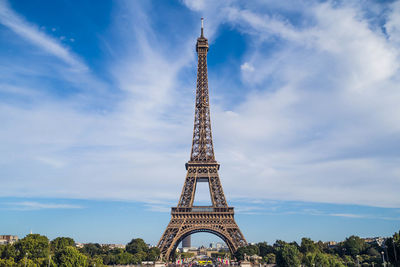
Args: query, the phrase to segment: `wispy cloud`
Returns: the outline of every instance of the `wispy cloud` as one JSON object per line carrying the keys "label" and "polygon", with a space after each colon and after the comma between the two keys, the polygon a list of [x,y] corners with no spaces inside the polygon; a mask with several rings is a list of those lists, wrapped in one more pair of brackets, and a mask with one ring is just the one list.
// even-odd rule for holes
{"label": "wispy cloud", "polygon": [[44,33],[35,25],[29,23],[22,17],[13,11],[10,7],[7,1],[0,1],[0,23],[4,25],[10,29],[23,38],[47,52],[57,57],[62,60],[66,63],[70,65],[75,71],[85,71],[88,69],[86,65],[79,58],[73,54],[56,39],[49,36]]}
{"label": "wispy cloud", "polygon": [[20,210],[24,211],[25,210],[27,211],[32,210],[53,209],[81,209],[85,207],[78,205],[67,204],[51,203],[43,203],[32,201],[23,201],[21,202],[15,202],[5,203],[7,207],[6,206],[7,209],[16,210]]}
{"label": "wispy cloud", "polygon": [[[242,59],[242,86],[253,90],[239,104],[229,110],[214,110],[214,135],[220,145],[219,150],[231,171],[222,174],[229,177],[227,189],[237,197],[243,197],[248,191],[260,197],[264,195],[276,199],[355,204],[390,207],[399,207],[400,200],[396,191],[391,189],[400,186],[398,179],[399,171],[398,154],[389,147],[398,147],[398,139],[392,134],[399,133],[400,110],[394,99],[400,100],[398,85],[400,77],[398,60],[400,49],[397,43],[388,39],[379,27],[371,27],[369,18],[363,16],[363,7],[353,4],[312,3],[296,9],[301,15],[301,23],[294,23],[286,13],[290,9],[269,4],[264,5],[258,4],[239,5],[232,2],[220,5],[205,0],[202,6],[192,6],[192,1],[185,1],[192,9],[211,17],[218,16],[220,23],[228,23],[254,42]],[[396,25],[395,19],[390,11],[387,24]],[[280,15],[271,16],[276,10]]]}
{"label": "wispy cloud", "polygon": [[356,214],[344,213],[332,213],[334,214],[329,214],[329,216],[339,217],[352,218],[364,218],[368,216],[364,215]]}
{"label": "wispy cloud", "polygon": [[[360,6],[311,3],[297,9],[301,23],[295,23],[287,17],[287,8],[269,3],[264,5],[257,2],[241,5],[235,2],[185,1],[188,7],[206,17],[206,34],[211,43],[210,56],[221,25],[228,25],[232,31],[245,37],[250,46],[244,53],[237,66],[226,65],[239,79],[239,100],[230,106],[216,100],[231,97],[230,87],[220,85],[219,80],[232,80],[222,73],[210,74],[213,132],[216,155],[222,166],[220,173],[225,192],[230,199],[261,201],[268,199],[399,207],[399,178],[400,94],[398,88],[400,77],[398,62],[400,48],[395,39],[399,21],[394,8],[389,10],[386,25],[388,32],[383,34],[380,27],[371,27]],[[3,195],[70,197],[137,200],[149,203],[150,208],[165,211],[168,207],[152,203],[154,199],[176,203],[185,177],[184,161],[188,160],[193,126],[193,101],[195,86],[196,57],[193,47],[199,28],[187,23],[178,29],[176,23],[164,25],[162,31],[157,30],[150,3],[124,1],[114,8],[106,44],[112,57],[103,63],[117,96],[118,102],[90,89],[74,75],[68,78],[84,92],[62,102],[52,101],[40,94],[35,106],[0,105],[0,117],[3,126],[0,131],[3,152],[0,156]],[[85,69],[83,61],[57,40],[41,32],[38,27],[28,22],[2,2],[0,9],[1,23],[47,53],[78,69]],[[3,91],[17,91],[30,98],[28,88],[7,84]],[[91,97],[104,99],[106,108],[86,104]],[[47,73],[38,63],[37,76]],[[35,88],[41,88],[45,82],[34,83]]]}

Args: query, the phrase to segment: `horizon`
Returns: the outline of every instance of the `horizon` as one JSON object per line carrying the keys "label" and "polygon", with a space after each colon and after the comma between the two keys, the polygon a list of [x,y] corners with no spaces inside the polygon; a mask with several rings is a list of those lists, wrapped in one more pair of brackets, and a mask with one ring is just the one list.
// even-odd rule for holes
{"label": "horizon", "polygon": [[[22,236],[31,231],[53,238],[66,235],[81,243],[105,243],[126,244],[134,237],[156,246],[170,219],[170,208],[176,206],[185,178],[184,164],[189,160],[193,125],[197,64],[195,43],[200,34],[200,18],[204,18],[204,36],[209,39],[208,66],[211,118],[215,156],[221,167],[219,174],[229,206],[235,207],[235,220],[249,243],[267,241],[270,245],[278,239],[290,242],[308,237],[316,241],[341,241],[353,234],[361,237],[390,236],[399,230],[400,214],[400,106],[400,38],[400,1],[358,3],[354,1],[305,2],[294,0],[289,3],[259,2],[223,2],[183,0],[171,3],[150,1],[111,1],[76,3],[45,1],[39,6],[29,1],[0,1],[0,121],[3,126],[0,130],[0,183],[2,187],[0,198],[1,230],[6,234]],[[210,234],[193,234],[194,244],[220,242],[219,238]],[[196,194],[196,204],[207,205],[211,202],[206,188],[200,185]]]}
{"label": "horizon", "polygon": [[[197,240],[198,239],[197,233],[191,236],[197,237],[195,240],[196,245],[192,244],[191,248],[196,248],[203,247],[210,248],[210,244],[221,244],[226,248],[226,243],[221,239],[216,239],[211,241]],[[124,245],[128,244],[131,240],[135,238],[139,238],[143,239],[145,243],[152,247],[157,246],[157,244],[153,244],[149,243],[145,240],[139,236],[137,236],[124,243],[113,243],[107,242],[103,243],[95,242],[81,242],[74,239],[75,244],[89,244],[110,245]],[[269,242],[262,240],[255,242],[249,242],[249,245],[254,245],[260,243],[267,242],[268,245],[272,245],[276,243],[276,241],[283,241],[289,243],[296,242],[297,244],[301,244],[301,239],[309,237],[303,237],[298,240],[287,240],[277,239],[273,242]],[[356,236],[358,235],[350,235],[341,240],[318,240],[310,239],[316,242],[324,242],[322,243],[334,242],[339,243],[344,241],[348,238],[352,236]],[[396,232],[391,235],[387,236],[358,236],[362,239],[384,238],[383,239],[391,238]],[[40,233],[31,232],[23,236],[16,236],[21,239],[31,234],[37,234],[48,237],[47,236]],[[70,236],[58,236],[53,238],[49,238],[50,241],[60,237],[64,237],[68,238]],[[209,236],[213,236],[212,234],[206,233],[205,235]],[[207,243],[198,243],[200,242],[209,242]],[[15,235],[10,234],[14,237]],[[204,234],[203,232],[199,234]],[[192,241],[193,243],[193,238]]]}

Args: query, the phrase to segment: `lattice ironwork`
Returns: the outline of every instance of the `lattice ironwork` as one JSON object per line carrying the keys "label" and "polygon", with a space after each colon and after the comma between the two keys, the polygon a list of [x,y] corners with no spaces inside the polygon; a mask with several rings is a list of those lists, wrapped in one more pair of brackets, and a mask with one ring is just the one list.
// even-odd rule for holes
{"label": "lattice ironwork", "polygon": [[209,101],[208,79],[207,70],[207,63],[208,41],[201,33],[201,36],[197,39],[196,50],[198,54],[197,84],[195,108],[194,128],[191,155],[190,161],[195,162],[215,162],[212,138],[210,114]]}
{"label": "lattice ironwork", "polygon": [[[163,258],[169,260],[180,242],[187,236],[197,232],[208,232],[219,236],[228,246],[233,254],[238,248],[247,244],[245,239],[234,219],[234,208],[228,206],[222,187],[218,173],[220,164],[215,161],[212,139],[209,100],[209,94],[207,72],[207,63],[208,41],[203,35],[203,24],[202,22],[201,35],[197,40],[196,49],[198,56],[198,66],[193,139],[190,161],[186,164],[187,174],[180,198],[177,207],[173,207],[171,213],[172,217],[158,244]],[[193,206],[197,182],[208,182],[212,206]]]}

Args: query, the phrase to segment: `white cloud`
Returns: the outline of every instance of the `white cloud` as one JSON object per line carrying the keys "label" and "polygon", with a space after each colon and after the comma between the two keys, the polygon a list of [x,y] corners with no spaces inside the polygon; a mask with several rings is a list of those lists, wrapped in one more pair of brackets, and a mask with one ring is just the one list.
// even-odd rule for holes
{"label": "white cloud", "polygon": [[84,207],[77,205],[68,204],[48,203],[43,203],[32,201],[24,201],[20,202],[4,203],[10,208],[8,209],[19,210],[33,210],[52,209],[81,209]]}
{"label": "white cloud", "polygon": [[[67,48],[62,46],[55,38],[50,37],[41,31],[40,31],[38,26],[29,23],[11,9],[6,1],[0,1],[0,23],[4,25],[13,31],[20,36],[25,39],[49,53],[59,58],[72,67],[76,71],[86,71],[87,67],[82,61],[70,52]],[[52,28],[53,33],[56,28]]]}
{"label": "white cloud", "polygon": [[[368,20],[360,15],[362,11],[356,6],[334,6],[330,3],[312,5],[303,14],[312,22],[305,26],[294,26],[282,17],[273,17],[260,13],[258,8],[249,9],[229,4],[208,15],[218,14],[221,21],[232,23],[243,33],[251,36],[255,44],[243,59],[243,66],[254,66],[254,71],[242,73],[244,86],[256,87],[258,92],[246,96],[245,100],[229,112],[218,110],[213,113],[215,142],[219,147],[217,154],[222,152],[225,168],[221,168],[224,183],[231,195],[245,197],[250,191],[254,195],[276,199],[339,203],[392,207],[400,206],[400,198],[393,188],[399,187],[399,161],[390,147],[395,146],[398,142],[400,112],[396,102],[400,101],[398,82],[400,77],[398,59],[400,47],[385,36],[377,26],[375,31],[369,27]],[[264,47],[279,37],[282,43],[273,53],[264,51]],[[213,7],[204,7],[205,11]]]}
{"label": "white cloud", "polygon": [[243,63],[241,66],[241,70],[247,72],[245,71],[252,72],[254,71],[254,67],[252,65],[247,62]]}
{"label": "white cloud", "polygon": [[343,213],[338,213],[336,214],[328,214],[331,216],[338,217],[353,218],[364,218],[367,216],[357,214]]}
{"label": "white cloud", "polygon": [[[192,102],[179,101],[182,95],[191,97],[192,88],[181,94],[182,87],[176,87],[177,72],[194,59],[193,51],[184,43],[179,51],[181,56],[179,60],[171,61],[170,54],[164,54],[160,51],[167,48],[156,42],[151,28],[146,23],[147,18],[138,18],[134,16],[138,21],[127,21],[118,13],[115,17],[114,27],[119,38],[128,45],[114,49],[115,57],[109,68],[116,82],[115,87],[122,91],[124,98],[116,103],[110,103],[110,111],[103,113],[81,110],[80,105],[98,91],[85,92],[81,97],[74,97],[69,101],[40,101],[38,105],[25,107],[0,104],[0,118],[4,127],[0,132],[4,146],[0,161],[5,167],[0,170],[0,176],[8,192],[3,191],[2,195],[68,197],[136,200],[150,202],[156,199],[176,199],[181,186],[181,178],[177,173],[184,175],[183,161],[188,153],[182,154],[182,144],[190,147]],[[133,7],[127,2],[127,9],[121,8],[120,12],[137,12],[140,6]],[[181,125],[183,117],[187,123],[186,128]],[[122,23],[133,23],[128,27],[123,27]],[[77,78],[74,74],[70,79]],[[15,151],[25,151],[20,154]]]}
{"label": "white cloud", "polygon": [[[293,24],[282,15],[276,16],[266,15],[256,6],[242,7],[233,2],[226,3],[204,2],[188,6],[206,17],[206,34],[212,44],[219,25],[225,23],[247,36],[254,45],[244,54],[242,63],[242,100],[228,107],[212,104],[212,117],[216,156],[222,165],[220,174],[228,199],[272,199],[367,205],[386,207],[399,207],[400,201],[398,194],[400,172],[398,156],[398,138],[400,130],[398,45],[393,38],[386,38],[383,33],[370,28],[365,18],[360,17],[358,7],[315,4],[301,14],[314,23],[301,27]],[[27,107],[0,104],[0,138],[2,145],[0,176],[3,196],[37,196],[136,200],[148,202],[151,209],[165,211],[167,204],[177,201],[185,176],[184,163],[189,158],[195,81],[182,80],[182,71],[196,71],[193,33],[179,32],[179,43],[171,33],[166,33],[168,42],[160,41],[163,37],[153,29],[144,9],[137,3],[125,2],[114,11],[113,38],[109,53],[114,57],[107,63],[116,89],[121,90],[121,100],[109,104],[110,109],[105,112],[83,111],[77,107],[86,103],[86,99],[99,92],[87,92],[69,102],[46,101]],[[18,34],[28,33],[26,38],[67,63],[75,57],[56,41],[42,34],[14,13],[7,13],[2,6],[3,21]],[[396,28],[396,15],[392,15],[385,24],[391,37]],[[1,90],[17,90],[29,96],[27,88],[8,85]],[[271,40],[281,42],[278,48],[267,51],[263,49]],[[210,80],[211,96],[223,91],[213,88],[215,81]],[[257,212],[243,206],[242,212]]]}

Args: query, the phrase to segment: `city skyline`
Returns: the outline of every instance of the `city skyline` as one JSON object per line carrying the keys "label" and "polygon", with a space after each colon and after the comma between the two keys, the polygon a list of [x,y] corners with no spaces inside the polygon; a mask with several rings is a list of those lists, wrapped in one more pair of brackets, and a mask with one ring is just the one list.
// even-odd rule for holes
{"label": "city skyline", "polygon": [[[205,17],[205,31],[210,43],[208,59],[211,114],[216,160],[221,163],[220,175],[229,203],[236,208],[236,219],[249,242],[284,240],[291,241],[304,237],[326,241],[339,241],[352,234],[363,236],[388,236],[397,231],[400,219],[399,119],[400,115],[399,101],[400,1],[380,3],[366,0],[365,5],[354,2],[311,2],[293,1],[289,4],[269,2],[242,2],[186,1],[165,3],[137,1],[86,3],[45,1],[40,7],[28,1],[0,2],[0,45],[1,49],[0,104],[1,139],[0,180],[2,186],[0,209],[3,219],[0,229],[22,237],[31,230],[50,237],[71,236],[78,242],[127,243],[135,236],[155,245],[169,218],[170,207],[176,205],[185,177],[184,163],[189,159],[192,134],[196,72],[195,41],[199,34],[200,17]],[[199,235],[197,245],[218,242],[216,237]],[[198,204],[209,204],[206,190],[199,188]]]}

